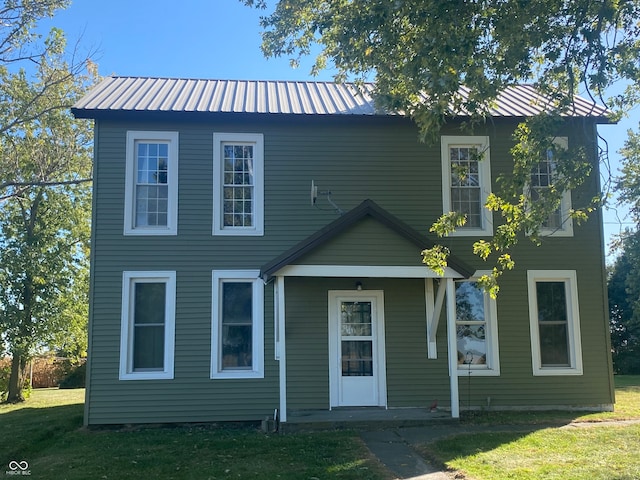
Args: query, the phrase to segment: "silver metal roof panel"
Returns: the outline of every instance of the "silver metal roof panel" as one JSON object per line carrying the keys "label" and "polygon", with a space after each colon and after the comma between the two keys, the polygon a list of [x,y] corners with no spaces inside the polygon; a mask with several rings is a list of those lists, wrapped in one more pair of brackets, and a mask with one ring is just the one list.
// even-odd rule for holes
{"label": "silver metal roof panel", "polygon": [[[102,112],[180,112],[318,115],[394,115],[376,110],[372,95],[373,84],[354,85],[346,83],[285,81],[217,80],[109,76],[104,79],[72,107],[77,116],[92,118]],[[522,85],[507,88],[488,109],[493,117],[528,117],[547,111],[551,102],[530,85]],[[607,109],[583,98],[575,97],[573,111],[566,115],[573,116],[606,117],[609,113]],[[459,94],[465,98],[470,91],[462,87]],[[456,112],[462,115],[466,112]]]}

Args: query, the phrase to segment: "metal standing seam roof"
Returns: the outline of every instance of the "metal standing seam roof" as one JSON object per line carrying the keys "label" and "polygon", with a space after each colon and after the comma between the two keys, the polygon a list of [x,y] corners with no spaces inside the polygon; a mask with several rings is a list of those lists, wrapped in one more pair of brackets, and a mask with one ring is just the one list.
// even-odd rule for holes
{"label": "metal standing seam roof", "polygon": [[[382,112],[376,109],[373,98],[373,83],[358,85],[348,83],[292,81],[218,80],[111,76],[104,79],[73,106],[72,110],[76,116],[90,118],[105,112],[174,112],[227,113],[291,114],[306,115],[394,115],[394,113]],[[527,117],[546,112],[551,102],[530,85],[507,87],[488,110],[492,117]],[[607,117],[607,109],[583,98],[575,97],[573,110],[566,115],[580,117]],[[467,96],[469,91],[463,87],[459,92],[462,97]]]}

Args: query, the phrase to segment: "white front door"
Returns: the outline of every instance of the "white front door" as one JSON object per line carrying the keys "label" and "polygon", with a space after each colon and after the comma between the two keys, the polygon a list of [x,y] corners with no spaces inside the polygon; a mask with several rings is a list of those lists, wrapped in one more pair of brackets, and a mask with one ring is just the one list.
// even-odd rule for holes
{"label": "white front door", "polygon": [[330,388],[331,406],[386,406],[386,374],[384,348],[384,307],[382,291],[329,291],[329,318]]}

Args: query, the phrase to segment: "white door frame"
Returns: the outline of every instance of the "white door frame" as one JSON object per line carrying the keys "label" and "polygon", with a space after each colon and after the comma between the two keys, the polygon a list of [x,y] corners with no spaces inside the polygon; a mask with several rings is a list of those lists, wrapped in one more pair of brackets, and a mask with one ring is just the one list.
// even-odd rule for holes
{"label": "white door frame", "polygon": [[338,310],[341,301],[361,300],[371,301],[375,307],[372,313],[372,321],[374,325],[374,342],[373,349],[374,375],[377,385],[377,406],[387,407],[386,368],[385,341],[384,312],[384,294],[382,290],[330,290],[328,294],[329,298],[328,304],[329,372],[330,408],[341,406],[340,395],[341,364],[340,357],[340,316]]}

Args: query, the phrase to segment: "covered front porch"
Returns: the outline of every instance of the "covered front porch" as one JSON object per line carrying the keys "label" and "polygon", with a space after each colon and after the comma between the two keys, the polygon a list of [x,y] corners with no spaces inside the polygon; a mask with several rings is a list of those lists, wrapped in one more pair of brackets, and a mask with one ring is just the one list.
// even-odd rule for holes
{"label": "covered front porch", "polygon": [[[345,426],[379,421],[400,425],[436,422],[459,417],[455,304],[455,280],[469,277],[473,271],[454,259],[440,276],[420,263],[419,251],[430,246],[427,239],[372,202],[366,202],[333,222],[262,268],[263,279],[274,282],[275,351],[279,366],[280,399],[278,416],[281,423],[305,427],[318,424]],[[447,328],[436,340],[441,317]],[[367,264],[373,257],[382,261],[378,264]]]}

